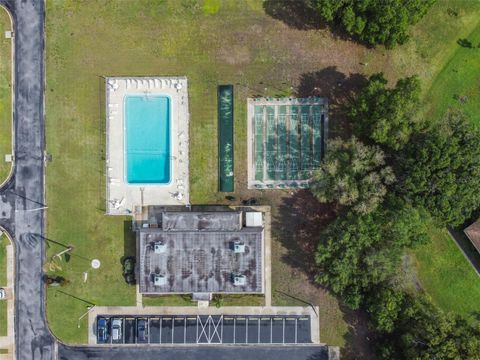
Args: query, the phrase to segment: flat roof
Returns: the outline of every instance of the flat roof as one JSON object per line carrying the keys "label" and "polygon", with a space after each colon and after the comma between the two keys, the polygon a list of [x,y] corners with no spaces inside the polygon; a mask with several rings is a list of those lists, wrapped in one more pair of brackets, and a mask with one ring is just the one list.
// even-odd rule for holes
{"label": "flat roof", "polygon": [[203,231],[207,230],[218,231],[237,231],[242,229],[242,212],[162,212],[162,227],[164,231],[177,231],[194,230]]}
{"label": "flat roof", "polygon": [[[138,230],[137,237],[139,244],[139,279],[140,293],[152,294],[205,292],[212,293],[263,293],[262,265],[263,233],[263,227],[245,227],[240,230],[230,231],[212,231],[208,230],[198,231],[189,230],[175,231],[166,231],[160,228],[142,228]],[[246,275],[245,285],[235,287],[232,274]],[[164,286],[155,286],[153,280],[153,274],[163,275],[167,280]],[[245,246],[245,253],[234,253],[234,242],[242,242]],[[161,242],[166,245],[163,253],[154,253],[155,242]],[[224,213],[217,213],[221,218]]]}

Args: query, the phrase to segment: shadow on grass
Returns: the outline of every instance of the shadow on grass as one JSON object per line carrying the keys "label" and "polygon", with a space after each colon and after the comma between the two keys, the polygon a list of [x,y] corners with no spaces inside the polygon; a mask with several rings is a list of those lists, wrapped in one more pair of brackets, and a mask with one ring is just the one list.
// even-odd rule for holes
{"label": "shadow on grass", "polygon": [[341,349],[342,359],[351,360],[366,360],[375,359],[372,340],[374,340],[373,334],[370,331],[368,324],[368,316],[364,311],[358,310],[352,310],[344,305],[341,305],[341,309],[345,323],[348,325],[348,332],[344,335],[345,345]]}
{"label": "shadow on grass", "polygon": [[363,74],[349,74],[348,76],[338,71],[335,66],[330,66],[318,71],[301,74],[299,85],[296,91],[296,96],[301,97],[318,96],[327,98],[329,102],[329,115],[330,119],[329,124],[329,138],[339,137],[348,137],[351,132],[350,126],[347,120],[347,107],[351,102],[356,94],[367,84],[368,80]]}
{"label": "shadow on grass", "polygon": [[283,259],[287,263],[294,268],[302,270],[313,282],[313,275],[315,270],[314,257],[315,248],[320,234],[330,221],[334,220],[335,214],[331,205],[322,204],[317,201],[309,190],[299,190],[293,196],[284,198],[278,209],[278,214],[273,221],[272,227],[278,234],[278,239],[287,250],[287,253]]}
{"label": "shadow on grass", "polygon": [[[313,280],[317,270],[314,259],[316,247],[324,230],[337,216],[333,205],[319,203],[309,190],[299,190],[293,196],[284,198],[273,221],[272,225],[277,239],[287,251],[281,260],[292,267],[306,274],[310,282],[320,291],[325,288]],[[345,345],[341,350],[343,359],[373,359],[370,343],[367,316],[363,311],[354,311],[341,304],[340,308],[344,319],[348,326],[348,332],[344,335]],[[279,292],[283,295],[294,299],[304,306],[315,305],[297,295]],[[338,298],[340,304],[343,302]]]}
{"label": "shadow on grass", "polygon": [[273,18],[283,22],[290,27],[301,30],[312,30],[323,29],[327,27],[327,23],[321,18],[317,11],[316,11],[309,6],[305,0],[266,0],[263,4],[264,12]]}
{"label": "shadow on grass", "polygon": [[342,25],[334,21],[329,22],[324,20],[316,9],[309,4],[310,0],[265,0],[263,6],[265,13],[273,18],[281,21],[291,28],[302,30],[315,30],[328,29],[335,38],[354,42],[368,48],[373,48],[374,46],[354,35],[347,33]]}

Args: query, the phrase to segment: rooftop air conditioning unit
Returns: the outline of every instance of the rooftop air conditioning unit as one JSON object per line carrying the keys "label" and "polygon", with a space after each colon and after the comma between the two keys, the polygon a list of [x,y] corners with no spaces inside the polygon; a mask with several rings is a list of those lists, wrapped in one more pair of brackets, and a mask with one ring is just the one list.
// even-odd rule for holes
{"label": "rooftop air conditioning unit", "polygon": [[164,275],[158,274],[153,274],[153,281],[155,286],[162,286],[166,285],[166,277]]}
{"label": "rooftop air conditioning unit", "polygon": [[239,241],[235,241],[234,244],[234,253],[245,253],[245,245],[244,243]]}
{"label": "rooftop air conditioning unit", "polygon": [[242,286],[246,285],[246,276],[241,274],[234,274],[233,278],[234,286]]}
{"label": "rooftop air conditioning unit", "polygon": [[165,253],[166,251],[166,243],[165,245],[162,241],[158,241],[154,243],[154,253],[157,254]]}

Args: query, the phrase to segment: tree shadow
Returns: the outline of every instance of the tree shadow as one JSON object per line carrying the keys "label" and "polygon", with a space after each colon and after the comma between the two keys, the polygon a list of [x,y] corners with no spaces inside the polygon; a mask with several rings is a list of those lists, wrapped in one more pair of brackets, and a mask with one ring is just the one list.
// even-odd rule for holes
{"label": "tree shadow", "polygon": [[368,83],[368,79],[362,74],[357,73],[346,75],[338,71],[335,66],[330,66],[321,70],[302,74],[296,92],[296,96],[301,97],[318,96],[327,98],[329,102],[329,115],[330,119],[329,124],[329,138],[339,137],[348,137],[351,133],[351,128],[347,118],[347,107],[351,102],[356,94]]}
{"label": "tree shadow", "polygon": [[310,5],[308,0],[264,0],[263,7],[266,14],[273,18],[281,21],[291,28],[302,30],[315,30],[328,29],[336,39],[346,40],[354,42],[368,48],[373,48],[374,46],[354,35],[347,33],[345,29],[334,21],[330,22],[326,21],[322,18],[317,10]]}
{"label": "tree shadow", "polygon": [[287,250],[283,260],[293,267],[301,270],[308,275],[312,282],[315,267],[314,260],[314,252],[319,239],[319,235],[329,222],[333,220],[335,215],[334,209],[330,204],[320,204],[308,190],[300,190],[290,197],[285,197],[279,206],[277,214],[273,220],[272,229],[278,233],[277,238]]}
{"label": "tree shadow", "polygon": [[348,327],[348,331],[344,336],[345,344],[341,349],[342,359],[353,360],[365,360],[376,359],[373,348],[374,340],[374,335],[369,328],[368,315],[367,313],[361,310],[353,310],[342,304],[340,308],[342,312],[344,320]]}
{"label": "tree shadow", "polygon": [[305,0],[266,0],[263,4],[264,12],[273,18],[283,22],[290,27],[301,30],[312,30],[323,29],[327,27],[327,23],[321,18],[317,11],[316,11],[309,6]]}
{"label": "tree shadow", "polygon": [[[313,281],[317,270],[314,257],[317,245],[321,239],[321,234],[324,230],[337,216],[336,208],[331,204],[319,203],[309,190],[300,190],[291,196],[283,199],[272,221],[272,229],[275,233],[277,239],[287,251],[281,260],[290,266],[306,274],[309,280],[319,291],[323,289],[329,291],[329,289]],[[371,342],[367,314],[362,311],[355,311],[342,304],[342,300],[337,297],[344,320],[348,325],[348,332],[344,335],[345,345],[341,350],[342,359],[374,359],[370,345]],[[303,302],[307,307],[308,301],[298,298],[298,302]],[[284,294],[290,297],[296,296],[291,294]]]}

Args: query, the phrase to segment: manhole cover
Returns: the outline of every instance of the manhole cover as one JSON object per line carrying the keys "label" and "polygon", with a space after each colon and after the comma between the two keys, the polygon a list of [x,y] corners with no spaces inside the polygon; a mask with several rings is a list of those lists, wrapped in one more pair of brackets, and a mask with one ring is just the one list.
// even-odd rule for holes
{"label": "manhole cover", "polygon": [[96,259],[93,259],[91,263],[92,268],[94,269],[98,269],[100,266],[101,265],[100,260]]}

